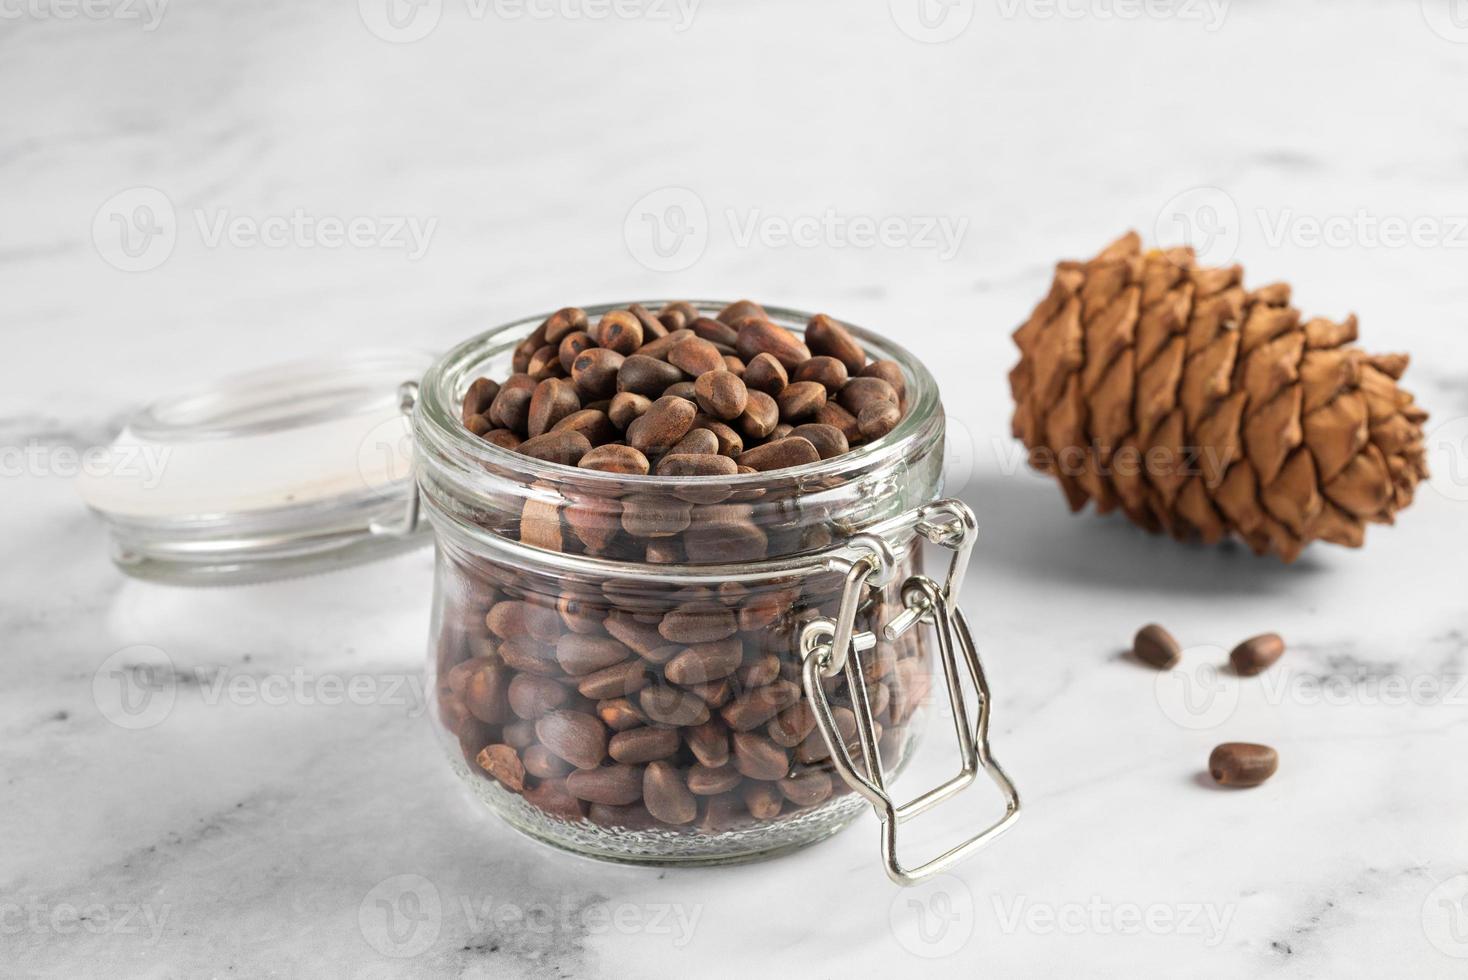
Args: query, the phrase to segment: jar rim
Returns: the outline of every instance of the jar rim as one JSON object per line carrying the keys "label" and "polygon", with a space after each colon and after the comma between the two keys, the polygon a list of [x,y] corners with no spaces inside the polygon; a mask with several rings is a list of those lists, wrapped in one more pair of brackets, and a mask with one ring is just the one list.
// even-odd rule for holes
{"label": "jar rim", "polygon": [[[555,312],[551,311],[502,323],[464,341],[441,355],[423,376],[414,414],[415,443],[421,447],[428,436],[438,449],[488,464],[515,467],[531,466],[548,478],[573,477],[584,486],[608,485],[626,489],[641,486],[662,491],[720,483],[735,490],[768,486],[774,481],[838,477],[859,472],[884,459],[899,459],[927,432],[930,415],[941,409],[936,382],[921,361],[904,347],[882,335],[844,320],[838,320],[857,340],[870,358],[896,361],[909,379],[908,409],[894,429],[882,437],[835,456],[782,470],[741,473],[726,477],[645,475],[607,472],[536,459],[496,445],[474,435],[462,424],[460,404],[474,367],[510,349]],[[672,302],[689,302],[702,313],[715,314],[734,300],[674,300],[653,297],[581,307],[590,318],[637,304],[653,310]],[[804,337],[804,325],[816,314],[793,308],[761,305],[771,321]]]}

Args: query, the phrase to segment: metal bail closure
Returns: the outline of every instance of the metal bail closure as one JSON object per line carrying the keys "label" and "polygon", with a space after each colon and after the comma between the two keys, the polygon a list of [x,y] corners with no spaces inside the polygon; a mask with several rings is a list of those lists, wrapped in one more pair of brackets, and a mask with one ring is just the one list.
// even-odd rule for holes
{"label": "metal bail closure", "polygon": [[[1021,804],[1015,787],[990,752],[988,736],[992,698],[980,659],[964,616],[955,603],[978,527],[971,509],[959,500],[946,499],[918,509],[911,524],[918,535],[953,552],[943,588],[925,575],[910,576],[900,589],[906,610],[884,626],[882,635],[890,643],[921,622],[935,626],[962,763],[957,775],[902,805],[894,804],[884,778],[872,711],[858,656],[850,654],[873,649],[878,641],[870,631],[852,632],[870,578],[880,573],[882,578],[891,572],[891,550],[858,540],[868,553],[852,562],[845,581],[837,620],[816,619],[801,631],[804,688],[838,774],[871,804],[883,826],[882,854],[887,876],[900,885],[913,885],[958,863],[1008,830],[1018,818]],[[972,784],[982,766],[1006,799],[1006,812],[997,822],[924,864],[906,869],[897,858],[897,826],[955,795]],[[837,727],[822,681],[844,671],[852,697],[862,763],[859,769]],[[971,726],[958,671],[959,653],[977,694],[977,723]]]}

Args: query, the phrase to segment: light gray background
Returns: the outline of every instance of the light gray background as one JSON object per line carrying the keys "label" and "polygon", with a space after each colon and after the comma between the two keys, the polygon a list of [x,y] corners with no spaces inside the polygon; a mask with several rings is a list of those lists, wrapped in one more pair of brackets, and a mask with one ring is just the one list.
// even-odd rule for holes
{"label": "light gray background", "polygon": [[[1468,13],[1438,1],[1142,4],[1122,0],[957,0],[956,4],[781,2],[638,3],[425,3],[389,23],[384,0],[77,8],[62,0],[9,0],[0,12],[0,318],[4,331],[0,737],[0,962],[19,975],[250,976],[882,975],[1459,976],[1468,962],[1463,563],[1468,490],[1465,354]],[[427,626],[431,553],[290,584],[200,592],[129,582],[108,565],[104,535],[60,474],[68,452],[105,444],[142,400],[238,368],[374,345],[436,348],[537,309],[647,295],[741,296],[822,311],[893,334],[932,365],[953,421],[948,488],[977,507],[985,532],[964,596],[995,683],[995,750],[1022,788],[1028,812],[1012,835],[936,887],[899,893],[880,874],[873,818],[800,856],[729,870],[658,872],[582,862],[527,842],[472,807],[447,772],[411,699],[332,707],[296,694],[273,706],[248,692],[288,678],[416,678]],[[1394,529],[1372,528],[1363,552],[1317,547],[1294,566],[1152,538],[1115,519],[1068,515],[1056,487],[1026,471],[1008,435],[1010,331],[1044,293],[1055,259],[1090,255],[1128,227],[1246,264],[1253,283],[1288,277],[1309,314],[1361,314],[1366,347],[1414,354],[1406,382],[1435,417],[1438,477]],[[1179,689],[1119,656],[1137,625],[1156,618],[1194,647],[1279,629],[1292,649],[1270,684],[1219,677],[1215,700],[1187,707]],[[181,678],[168,717],[139,732],[113,725],[92,694],[98,666],[138,643],[164,650]],[[1253,793],[1217,792],[1201,774],[1211,745],[1232,738],[1278,745],[1282,772]],[[988,797],[917,825],[937,841],[991,814]],[[328,227],[268,246],[242,236],[298,213]],[[394,245],[398,218],[432,230],[422,255]],[[329,248],[329,223],[356,220],[372,243]],[[907,786],[942,773],[937,728]],[[780,228],[831,215],[812,237],[783,241]],[[885,239],[866,243],[851,228],[885,221]]]}

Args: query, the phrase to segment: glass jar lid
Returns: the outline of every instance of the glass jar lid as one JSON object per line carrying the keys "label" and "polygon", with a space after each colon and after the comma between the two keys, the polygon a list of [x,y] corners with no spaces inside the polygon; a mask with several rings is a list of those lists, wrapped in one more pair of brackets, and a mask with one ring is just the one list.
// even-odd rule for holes
{"label": "glass jar lid", "polygon": [[395,553],[430,540],[409,510],[414,506],[411,427],[403,412],[435,355],[423,351],[375,350],[295,362],[239,374],[190,392],[158,400],[138,411],[108,448],[91,459],[76,481],[82,499],[108,522],[115,563],[132,576],[185,584],[244,583],[323,571]]}

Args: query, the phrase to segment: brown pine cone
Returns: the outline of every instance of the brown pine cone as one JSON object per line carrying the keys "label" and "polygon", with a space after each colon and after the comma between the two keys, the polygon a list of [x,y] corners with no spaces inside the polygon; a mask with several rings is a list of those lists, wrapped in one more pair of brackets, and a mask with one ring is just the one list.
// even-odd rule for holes
{"label": "brown pine cone", "polygon": [[1201,268],[1190,248],[1146,251],[1133,231],[1087,262],[1060,262],[1051,291],[1014,335],[1022,358],[1009,375],[1016,405],[1012,429],[1029,450],[1032,466],[1056,476],[1074,511],[1093,499],[1102,514],[1119,507],[1142,528],[1212,543],[1236,533],[1258,554],[1273,551],[1290,562],[1315,538],[1355,547],[1363,542],[1365,522],[1391,523],[1427,474],[1422,425],[1428,416],[1397,383],[1409,361],[1404,354],[1370,355],[1351,345],[1358,333],[1354,315],[1341,324],[1320,318],[1302,322],[1286,283],[1245,290],[1241,267]]}

